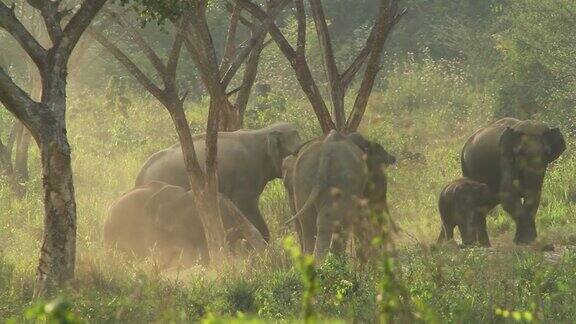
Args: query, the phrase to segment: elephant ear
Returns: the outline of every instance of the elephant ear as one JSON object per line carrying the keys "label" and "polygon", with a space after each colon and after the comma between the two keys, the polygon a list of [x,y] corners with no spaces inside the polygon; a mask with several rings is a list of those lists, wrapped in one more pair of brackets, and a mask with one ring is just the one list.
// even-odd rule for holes
{"label": "elephant ear", "polygon": [[349,134],[346,137],[355,144],[363,151],[367,154],[370,149],[370,142],[363,137],[362,135],[357,132],[353,132]]}
{"label": "elephant ear", "polygon": [[267,137],[267,151],[275,170],[277,170],[280,175],[281,172],[282,157],[280,152],[281,138],[281,133],[276,131],[272,131]]}
{"label": "elephant ear", "polygon": [[158,191],[151,196],[148,200],[145,205],[145,209],[148,214],[154,221],[154,223],[158,224],[166,221],[174,215],[160,215],[159,212],[163,205],[172,204],[176,201],[182,198],[186,195],[185,190],[179,187],[170,185],[166,185]]}
{"label": "elephant ear", "polygon": [[550,163],[554,161],[559,158],[561,154],[565,151],[566,147],[566,143],[562,134],[558,128],[553,128],[546,132],[543,139],[548,148],[545,158],[547,163]]}
{"label": "elephant ear", "polygon": [[514,157],[515,149],[519,146],[522,136],[522,132],[517,131],[509,127],[507,127],[502,134],[500,138],[500,148],[502,157],[510,160],[511,161]]}

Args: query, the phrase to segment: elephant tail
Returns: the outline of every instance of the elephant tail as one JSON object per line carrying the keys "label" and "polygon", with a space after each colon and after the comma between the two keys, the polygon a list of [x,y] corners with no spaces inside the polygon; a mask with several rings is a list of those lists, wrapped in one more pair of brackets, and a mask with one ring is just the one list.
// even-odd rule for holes
{"label": "elephant tail", "polygon": [[320,195],[321,189],[319,185],[316,185],[312,190],[309,196],[304,205],[295,215],[285,222],[286,226],[292,222],[298,218],[299,218],[311,208],[314,204]]}
{"label": "elephant tail", "polygon": [[329,169],[330,159],[330,155],[327,151],[326,147],[326,143],[333,141],[345,140],[345,137],[340,134],[335,130],[331,130],[323,142],[323,146],[321,152],[318,166],[317,179],[316,183],[313,188],[304,205],[295,215],[285,222],[286,225],[292,222],[296,219],[301,217],[305,213],[314,205],[320,196],[323,190],[326,190],[328,186]]}

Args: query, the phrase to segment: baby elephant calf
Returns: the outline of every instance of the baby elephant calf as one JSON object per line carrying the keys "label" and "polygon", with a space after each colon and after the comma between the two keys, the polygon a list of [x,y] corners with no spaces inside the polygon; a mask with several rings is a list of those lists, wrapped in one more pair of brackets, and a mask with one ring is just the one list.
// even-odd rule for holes
{"label": "baby elephant calf", "polygon": [[440,194],[439,207],[442,223],[442,228],[438,240],[440,242],[453,239],[454,229],[457,225],[461,236],[463,245],[470,245],[479,244],[483,246],[490,246],[486,223],[486,217],[488,213],[497,203],[495,196],[485,184],[466,178],[461,178],[447,185]]}

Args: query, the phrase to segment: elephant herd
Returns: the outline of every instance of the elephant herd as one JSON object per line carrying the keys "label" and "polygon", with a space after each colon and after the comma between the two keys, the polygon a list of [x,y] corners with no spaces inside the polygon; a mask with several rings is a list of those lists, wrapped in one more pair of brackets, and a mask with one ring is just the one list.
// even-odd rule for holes
{"label": "elephant herd", "polygon": [[[292,216],[288,223],[292,223],[300,241],[302,251],[322,260],[328,252],[343,253],[348,237],[365,235],[358,224],[368,211],[378,213],[388,212],[386,200],[387,188],[385,169],[397,160],[378,143],[368,140],[358,133],[342,134],[333,130],[326,136],[303,142],[294,126],[287,123],[278,123],[265,128],[219,133],[217,159],[219,190],[218,202],[228,241],[232,249],[245,240],[255,249],[260,244],[253,239],[255,233],[264,241],[270,241],[270,231],[258,207],[259,198],[268,182],[279,178],[283,180]],[[447,185],[440,194],[439,208],[442,225],[438,241],[452,240],[455,227],[459,229],[463,244],[490,245],[486,225],[486,214],[499,203],[516,223],[515,243],[531,243],[536,237],[535,216],[539,205],[543,181],[547,165],[557,159],[565,149],[564,138],[557,128],[550,128],[541,122],[504,118],[476,131],[466,143],[461,154],[463,177]],[[178,144],[150,156],[137,175],[135,187],[116,200],[109,209],[104,228],[104,240],[106,245],[138,257],[144,257],[156,253],[163,265],[204,263],[208,261],[207,245],[202,224],[191,196],[181,149]],[[192,137],[198,158],[204,168],[204,134]]]}

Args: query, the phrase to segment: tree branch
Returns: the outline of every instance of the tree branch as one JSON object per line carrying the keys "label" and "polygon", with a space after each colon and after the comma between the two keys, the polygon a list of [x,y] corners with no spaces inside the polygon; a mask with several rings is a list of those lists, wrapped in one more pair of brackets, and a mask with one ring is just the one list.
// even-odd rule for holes
{"label": "tree branch", "polygon": [[279,4],[270,10],[269,13],[264,13],[265,17],[254,29],[247,45],[242,49],[231,63],[229,68],[219,82],[225,87],[228,85],[242,64],[246,59],[252,50],[263,41],[268,31],[274,23],[276,17],[291,0],[281,0]]}
{"label": "tree branch", "polygon": [[[286,58],[290,61],[295,60],[296,56],[296,52],[285,37],[282,32],[277,25],[273,23],[270,26],[269,32]],[[257,5],[253,3],[249,0],[237,0],[237,2],[241,4],[244,9],[249,12],[252,16],[260,21],[265,20],[267,16],[266,12]]]}
{"label": "tree branch", "polygon": [[157,86],[151,80],[123,51],[110,41],[99,31],[93,28],[88,28],[88,34],[90,35],[99,43],[111,54],[113,55],[116,60],[120,62],[135,79],[150,93],[161,102],[165,102],[166,99],[163,91]]}
{"label": "tree branch", "polygon": [[132,39],[138,46],[156,70],[160,75],[164,75],[166,72],[166,67],[162,61],[156,53],[151,47],[141,34],[139,30],[123,16],[121,16],[117,13],[111,10],[105,10],[105,12],[111,16],[120,26],[126,28],[130,34]]}
{"label": "tree branch", "polygon": [[295,13],[297,21],[297,38],[296,53],[299,57],[304,58],[306,54],[305,50],[306,44],[307,23],[305,9],[303,0],[296,0],[295,3],[296,10]]}
{"label": "tree branch", "polygon": [[79,8],[64,28],[62,41],[57,44],[57,51],[60,55],[59,59],[67,61],[70,56],[72,51],[82,35],[88,27],[94,18],[106,2],[106,0],[84,0]]}
{"label": "tree branch", "polygon": [[43,121],[41,120],[42,116],[42,110],[39,104],[31,99],[28,94],[19,87],[4,70],[0,65],[0,101],[5,107],[8,110],[30,130],[35,129],[40,129]]}
{"label": "tree branch", "polygon": [[197,42],[198,36],[196,32],[190,23],[186,15],[184,19],[183,17],[185,32],[184,39],[184,43],[200,75],[202,81],[206,88],[207,92],[211,95],[217,93],[220,86],[218,82],[218,71],[211,67],[207,59],[203,54],[201,47],[202,46],[201,42]]}
{"label": "tree branch", "polygon": [[[254,24],[240,14],[238,15],[239,19],[239,20],[243,25],[249,29],[252,29]],[[233,4],[228,1],[227,1],[225,5],[225,7],[229,13],[232,13],[235,7]]]}
{"label": "tree branch", "polygon": [[401,16],[405,14],[406,10],[398,12],[398,5],[396,0],[380,0],[380,6],[378,18],[376,22],[376,33],[373,42],[373,48],[368,59],[366,71],[352,109],[346,124],[346,131],[354,131],[358,128],[365,111],[374,83],[376,77],[381,67],[381,57],[384,50],[384,45],[387,38],[394,25],[397,23]]}
{"label": "tree branch", "polygon": [[[166,66],[166,71],[165,76],[170,78],[170,83],[175,83],[176,76],[177,72],[177,68],[179,61],[182,48],[184,40],[184,30],[183,23],[181,23],[176,33],[168,59]],[[165,84],[166,88],[169,86]]]}
{"label": "tree branch", "polygon": [[331,40],[322,5],[320,0],[310,0],[311,9],[314,20],[317,33],[324,62],[326,69],[328,80],[332,87],[339,86],[339,74],[334,54]]}
{"label": "tree branch", "polygon": [[[284,55],[287,58],[296,74],[296,76],[302,89],[310,102],[324,133],[327,134],[330,130],[336,128],[330,117],[327,107],[315,82],[309,67],[306,61],[305,55],[298,55],[294,49],[287,40],[276,24],[272,23],[270,26],[269,32]],[[255,18],[261,21],[265,20],[267,16],[266,12],[259,7],[248,0],[237,0],[243,7],[247,11]]]}
{"label": "tree branch", "polygon": [[200,47],[196,47],[199,49],[199,53],[204,59],[206,66],[209,70],[210,75],[217,78],[219,74],[218,69],[217,57],[214,44],[206,18],[205,14],[207,5],[205,1],[199,1],[193,3],[194,7],[190,14],[190,18],[191,26],[194,30],[195,37],[199,42]]}
{"label": "tree branch", "polygon": [[374,38],[376,34],[376,25],[374,25],[369,36],[366,41],[365,45],[356,57],[354,61],[350,65],[344,72],[342,75],[342,84],[345,90],[349,85],[353,80],[357,73],[360,69],[369,55],[373,48]]}
{"label": "tree branch", "polygon": [[46,62],[46,56],[47,52],[30,33],[23,24],[19,21],[14,12],[14,5],[10,8],[2,2],[0,2],[0,28],[4,29],[13,36],[20,45],[30,57],[40,70],[44,69]]}
{"label": "tree branch", "polygon": [[229,68],[229,64],[236,51],[235,41],[236,37],[237,30],[241,9],[240,5],[237,2],[233,7],[230,16],[229,20],[230,20],[225,44],[224,49],[224,54],[221,61],[219,69],[220,75],[222,77],[223,72]]}
{"label": "tree branch", "polygon": [[239,93],[236,99],[235,106],[238,111],[238,113],[241,117],[243,115],[249,100],[250,94],[258,73],[258,65],[262,51],[265,46],[264,41],[266,37],[266,34],[262,34],[259,40],[257,40],[257,45],[251,50],[250,54],[246,63],[243,77]]}
{"label": "tree branch", "polygon": [[61,21],[65,16],[71,12],[71,10],[65,10],[61,12],[59,11],[58,7],[61,1],[30,0],[26,0],[29,5],[36,9],[40,12],[42,16],[49,36],[53,44],[55,44],[60,41],[63,35],[63,29],[62,31]]}

